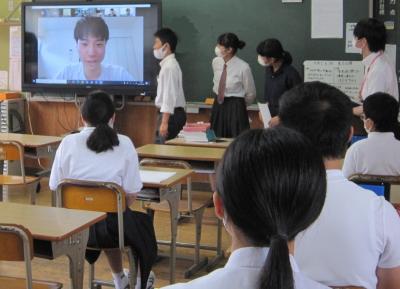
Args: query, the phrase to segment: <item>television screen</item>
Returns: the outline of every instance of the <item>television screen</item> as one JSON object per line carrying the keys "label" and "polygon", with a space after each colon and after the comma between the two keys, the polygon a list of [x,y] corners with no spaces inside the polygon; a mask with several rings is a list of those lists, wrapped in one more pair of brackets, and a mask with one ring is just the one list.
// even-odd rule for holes
{"label": "television screen", "polygon": [[95,89],[103,89],[110,93],[131,94],[154,94],[156,90],[156,76],[158,72],[158,63],[153,56],[153,35],[161,25],[161,1],[126,1],[120,2],[62,2],[23,3],[22,14],[23,36],[22,87],[23,91],[52,91],[80,93]]}

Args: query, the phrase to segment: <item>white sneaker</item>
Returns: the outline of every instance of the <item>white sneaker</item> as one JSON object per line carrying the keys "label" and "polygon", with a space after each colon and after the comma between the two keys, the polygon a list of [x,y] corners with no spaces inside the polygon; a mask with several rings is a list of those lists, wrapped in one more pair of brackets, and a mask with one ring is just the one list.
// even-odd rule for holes
{"label": "white sneaker", "polygon": [[[155,275],[156,274],[152,271],[151,270],[147,281],[146,288],[147,289],[154,289],[154,284],[156,279]],[[141,280],[139,276],[138,278],[137,276],[136,285],[135,289],[140,289]],[[124,268],[124,273],[128,280],[130,280],[130,272],[128,269]]]}

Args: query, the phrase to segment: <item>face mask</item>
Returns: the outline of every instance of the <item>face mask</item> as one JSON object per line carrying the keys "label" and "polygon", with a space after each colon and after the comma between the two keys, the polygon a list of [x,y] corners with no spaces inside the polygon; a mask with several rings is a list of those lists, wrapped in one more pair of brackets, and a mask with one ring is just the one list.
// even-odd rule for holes
{"label": "face mask", "polygon": [[217,45],[215,48],[215,53],[217,57],[224,57],[224,55],[221,50]]}
{"label": "face mask", "polygon": [[166,53],[165,52],[163,49],[164,46],[158,49],[154,49],[153,51],[153,54],[155,58],[160,60],[164,58]]}
{"label": "face mask", "polygon": [[113,128],[114,122],[112,118],[111,118],[108,123],[108,126],[112,128]]}
{"label": "face mask", "polygon": [[260,55],[258,55],[258,59],[257,59],[259,64],[264,67],[270,66],[268,65],[270,64],[266,64],[262,56]]}

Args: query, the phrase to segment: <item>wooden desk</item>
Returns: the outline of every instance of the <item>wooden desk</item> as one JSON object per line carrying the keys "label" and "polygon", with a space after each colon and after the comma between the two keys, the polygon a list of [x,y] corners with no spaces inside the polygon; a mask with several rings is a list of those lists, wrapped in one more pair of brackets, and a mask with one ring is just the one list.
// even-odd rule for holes
{"label": "wooden desk", "polygon": [[201,147],[220,148],[225,149],[230,145],[233,140],[233,138],[223,138],[219,139],[222,141],[214,142],[188,142],[183,138],[175,138],[165,142],[165,144],[171,145],[188,146],[197,147]]}
{"label": "wooden desk", "polygon": [[143,157],[155,158],[179,160],[194,161],[218,162],[222,159],[225,149],[218,148],[186,146],[174,145],[149,144],[144,146],[137,148],[137,152],[140,157],[145,158]]}
{"label": "wooden desk", "polygon": [[[51,259],[57,258],[62,255],[66,255],[69,257],[70,265],[71,288],[76,289],[83,289],[84,262],[85,252],[89,234],[89,227],[97,222],[105,219],[106,213],[84,211],[50,207],[28,205],[5,202],[0,202],[0,223],[12,223],[24,226],[31,232],[34,240],[34,250],[35,256]],[[51,248],[50,254],[43,255],[38,248],[41,245],[46,245]]]}
{"label": "wooden desk", "polygon": [[146,198],[146,195],[139,194],[137,198],[139,200],[145,201],[156,202],[167,201],[169,205],[170,209],[171,219],[171,235],[170,258],[170,282],[171,284],[175,283],[176,252],[178,219],[179,219],[179,214],[178,210],[180,197],[180,190],[178,190],[178,185],[186,180],[190,176],[195,172],[189,169],[165,168],[145,166],[140,168],[141,170],[145,170],[163,172],[175,172],[175,175],[174,175],[160,183],[155,183],[147,182],[143,183],[143,187],[145,188],[157,189],[159,196],[160,197],[156,199],[152,198]]}
{"label": "wooden desk", "polygon": [[[189,146],[171,145],[150,144],[137,148],[138,157],[145,158],[166,159],[173,160],[183,160],[189,162],[196,173],[207,173],[210,177],[210,182],[213,190],[215,190],[212,179],[216,169],[218,162],[222,159],[225,149],[219,148]],[[209,262],[208,270],[211,270],[219,261],[223,259],[224,254],[222,250],[222,223],[218,217],[217,232],[217,239],[216,246],[202,245],[200,247],[201,249],[215,251],[216,255],[211,262]],[[181,246],[188,247],[188,244],[177,242],[176,245]],[[209,166],[211,162],[211,167]]]}

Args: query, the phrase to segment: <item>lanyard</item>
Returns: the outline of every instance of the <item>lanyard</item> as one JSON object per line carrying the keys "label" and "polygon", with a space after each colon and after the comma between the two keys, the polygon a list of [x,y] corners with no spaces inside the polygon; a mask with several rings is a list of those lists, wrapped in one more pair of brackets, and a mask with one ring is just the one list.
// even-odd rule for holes
{"label": "lanyard", "polygon": [[376,57],[373,59],[371,63],[368,67],[363,79],[359,93],[359,96],[362,102],[362,92],[365,85],[368,74],[371,68],[379,57],[383,55],[383,53],[381,50]]}

